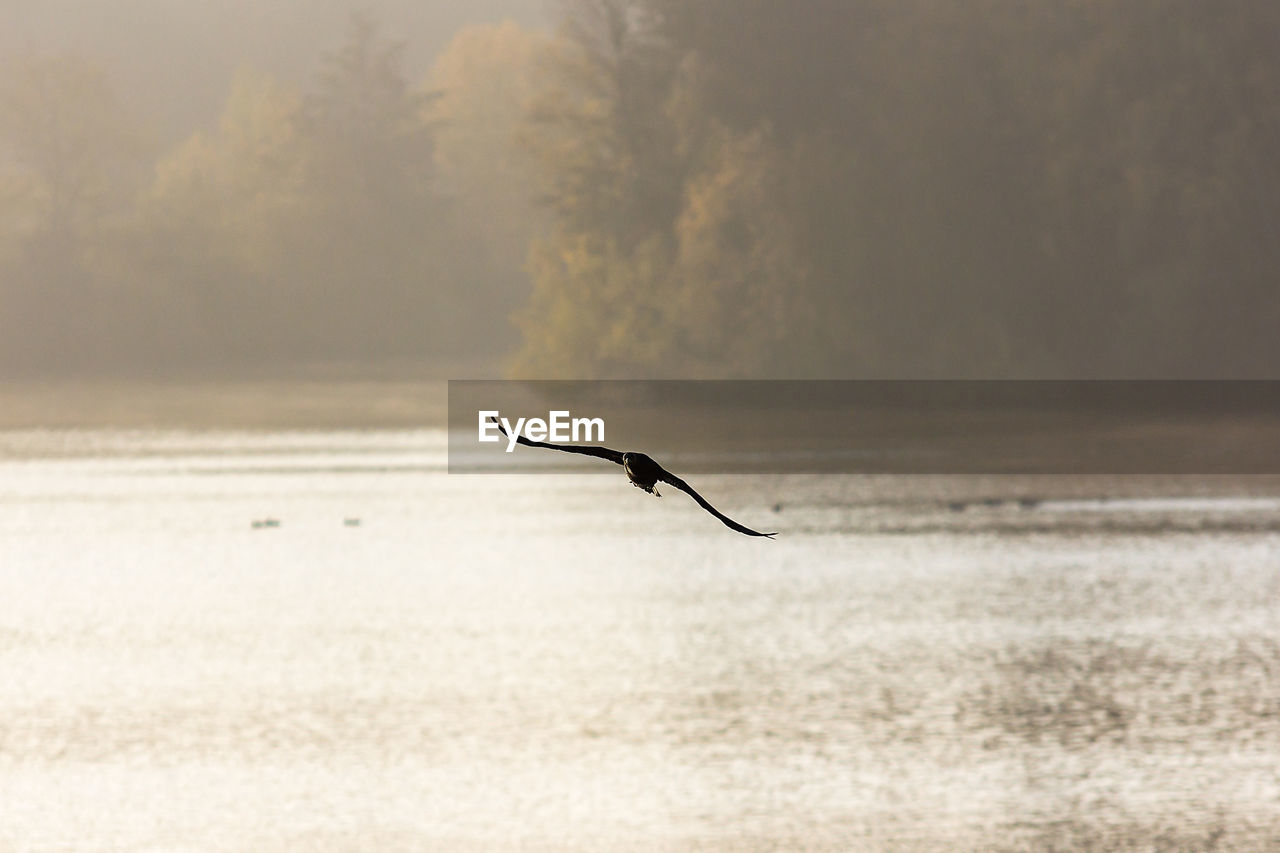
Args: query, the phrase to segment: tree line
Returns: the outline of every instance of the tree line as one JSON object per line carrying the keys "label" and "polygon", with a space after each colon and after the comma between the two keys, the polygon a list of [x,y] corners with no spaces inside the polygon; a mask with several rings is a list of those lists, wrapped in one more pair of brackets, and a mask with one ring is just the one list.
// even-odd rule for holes
{"label": "tree line", "polygon": [[0,301],[0,364],[46,369],[160,363],[192,367],[335,361],[369,364],[507,355],[510,372],[528,377],[665,376],[1268,376],[1280,360],[1277,226],[1280,222],[1280,8],[1254,2],[1020,0],[827,0],[745,4],[732,0],[567,0],[554,35],[505,24],[463,30],[423,81],[408,80],[396,44],[357,16],[345,42],[326,56],[309,87],[296,88],[247,69],[234,80],[218,125],[158,154],[120,108],[104,73],[82,57],[27,58],[7,76],[0,105]]}
{"label": "tree line", "polygon": [[34,56],[12,63],[0,95],[0,366],[27,373],[153,370],[242,371],[323,364],[360,367],[485,357],[510,349],[510,314],[524,299],[523,254],[538,219],[510,152],[532,54],[546,37],[509,24],[461,31],[425,80],[410,80],[403,67],[403,43],[387,37],[369,17],[355,15],[342,44],[323,54],[313,79],[299,87],[248,67],[236,74],[217,122],[164,151],[148,143],[145,122],[129,116],[103,67],[83,55]]}

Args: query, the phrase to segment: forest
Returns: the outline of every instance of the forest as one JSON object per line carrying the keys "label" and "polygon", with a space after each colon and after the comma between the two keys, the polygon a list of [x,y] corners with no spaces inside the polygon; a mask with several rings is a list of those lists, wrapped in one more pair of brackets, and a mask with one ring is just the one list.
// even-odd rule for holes
{"label": "forest", "polygon": [[221,113],[174,144],[156,143],[149,117],[132,113],[100,58],[74,51],[8,57],[0,83],[0,370],[5,376],[254,371],[319,364],[375,373],[399,365],[485,365],[524,378],[1146,378],[1275,377],[1280,359],[1280,5],[1240,0],[965,0],[948,4],[924,0],[562,0],[553,29],[503,22],[461,28],[422,76],[405,70],[406,32],[388,33],[374,16],[355,14],[339,43],[317,46],[314,71],[301,86],[246,64],[227,81]]}

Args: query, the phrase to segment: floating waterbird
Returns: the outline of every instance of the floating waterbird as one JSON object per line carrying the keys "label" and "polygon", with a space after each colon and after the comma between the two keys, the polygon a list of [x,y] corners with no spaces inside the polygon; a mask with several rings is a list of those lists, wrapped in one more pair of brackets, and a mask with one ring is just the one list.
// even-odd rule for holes
{"label": "floating waterbird", "polygon": [[[601,446],[575,445],[564,445],[532,440],[517,434],[516,441],[522,445],[545,448],[601,458],[622,466],[630,482],[635,486],[657,497],[661,497],[655,486],[659,482],[668,484],[688,494],[704,509],[733,530],[751,536],[773,538],[777,532],[764,533],[754,530],[736,522],[717,510],[682,479],[668,471],[650,457],[642,453],[618,451]],[[508,434],[496,419],[489,419],[496,424],[504,436]]]}

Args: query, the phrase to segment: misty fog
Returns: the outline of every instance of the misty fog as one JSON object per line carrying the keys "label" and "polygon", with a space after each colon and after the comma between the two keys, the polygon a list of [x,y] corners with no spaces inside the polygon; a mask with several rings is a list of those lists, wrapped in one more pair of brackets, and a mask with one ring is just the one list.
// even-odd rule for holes
{"label": "misty fog", "polygon": [[[1280,2],[1270,0],[269,0],[0,0],[0,675],[0,849],[594,851],[1280,850],[1280,97]],[[529,419],[599,419],[600,434],[529,442]],[[480,442],[490,412],[524,426],[525,442]]]}
{"label": "misty fog", "polygon": [[797,4],[742,4],[724,0],[495,0],[467,4],[382,1],[357,12],[296,0],[211,4],[99,3],[0,6],[0,377],[246,374],[303,368],[373,375],[396,368],[459,375],[488,371],[526,377],[1272,377],[1280,350],[1276,226],[1280,221],[1280,7],[1237,0],[1224,3],[973,0],[962,3],[812,0]]}

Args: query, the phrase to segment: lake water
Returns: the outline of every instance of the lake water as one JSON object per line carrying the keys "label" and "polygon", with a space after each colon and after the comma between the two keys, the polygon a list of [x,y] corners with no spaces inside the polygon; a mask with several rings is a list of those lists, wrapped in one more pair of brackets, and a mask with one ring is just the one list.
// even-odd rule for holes
{"label": "lake water", "polygon": [[1275,480],[872,478],[849,476],[698,476],[693,484],[723,511],[750,526],[782,531],[775,542],[734,535],[678,492],[657,500],[629,487],[621,475],[448,475],[440,432],[0,432],[0,850],[281,850],[1267,850],[1280,848],[1280,485]]}

